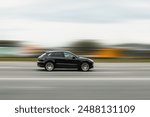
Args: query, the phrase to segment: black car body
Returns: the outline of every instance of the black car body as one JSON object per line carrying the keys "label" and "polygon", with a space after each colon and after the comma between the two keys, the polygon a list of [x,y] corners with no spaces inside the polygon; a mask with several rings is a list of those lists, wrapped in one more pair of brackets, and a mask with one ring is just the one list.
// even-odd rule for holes
{"label": "black car body", "polygon": [[37,65],[40,67],[44,67],[47,71],[51,71],[55,68],[77,68],[78,70],[87,71],[92,68],[94,67],[94,63],[93,60],[92,60],[88,58],[80,57],[68,51],[50,51],[46,52],[40,56],[39,55]]}

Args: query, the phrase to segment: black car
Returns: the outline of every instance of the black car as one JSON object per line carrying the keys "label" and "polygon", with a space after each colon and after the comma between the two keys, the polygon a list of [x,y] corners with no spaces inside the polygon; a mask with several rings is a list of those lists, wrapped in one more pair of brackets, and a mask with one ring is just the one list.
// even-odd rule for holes
{"label": "black car", "polygon": [[46,52],[40,56],[39,55],[37,65],[40,67],[44,67],[47,71],[51,71],[55,69],[53,68],[77,68],[78,70],[87,71],[92,68],[94,67],[94,63],[92,59],[80,57],[68,51],[49,51],[47,52]]}

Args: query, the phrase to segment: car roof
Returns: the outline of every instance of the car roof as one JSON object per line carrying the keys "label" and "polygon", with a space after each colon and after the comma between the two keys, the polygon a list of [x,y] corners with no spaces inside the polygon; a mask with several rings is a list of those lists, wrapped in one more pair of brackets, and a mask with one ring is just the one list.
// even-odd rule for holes
{"label": "car roof", "polygon": [[46,51],[46,53],[58,52],[71,52],[69,51]]}

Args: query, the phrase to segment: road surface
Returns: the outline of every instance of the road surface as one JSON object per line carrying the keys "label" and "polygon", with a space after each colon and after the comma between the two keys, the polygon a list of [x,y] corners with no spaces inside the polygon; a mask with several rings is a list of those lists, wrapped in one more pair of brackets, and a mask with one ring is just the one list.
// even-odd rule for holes
{"label": "road surface", "polygon": [[56,99],[67,100],[78,99],[82,100],[83,99],[97,99],[101,100],[101,99],[105,100],[109,99],[113,100],[128,99],[130,100],[137,99],[141,100],[148,99],[150,100],[150,63],[96,63],[95,68],[88,72],[84,72],[73,70],[57,70],[50,72],[45,71],[41,68],[38,68],[34,62],[0,62],[0,99],[9,99],[13,100],[20,99],[31,99],[40,100],[49,99],[47,100]]}

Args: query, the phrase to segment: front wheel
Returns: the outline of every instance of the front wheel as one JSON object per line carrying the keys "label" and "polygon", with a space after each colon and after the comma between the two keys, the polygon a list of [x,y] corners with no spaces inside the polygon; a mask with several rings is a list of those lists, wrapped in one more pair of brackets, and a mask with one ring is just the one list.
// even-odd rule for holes
{"label": "front wheel", "polygon": [[54,64],[51,62],[47,62],[45,65],[45,69],[48,71],[50,71],[54,70]]}
{"label": "front wheel", "polygon": [[88,71],[89,69],[89,64],[87,63],[82,63],[81,66],[81,70],[84,71]]}

